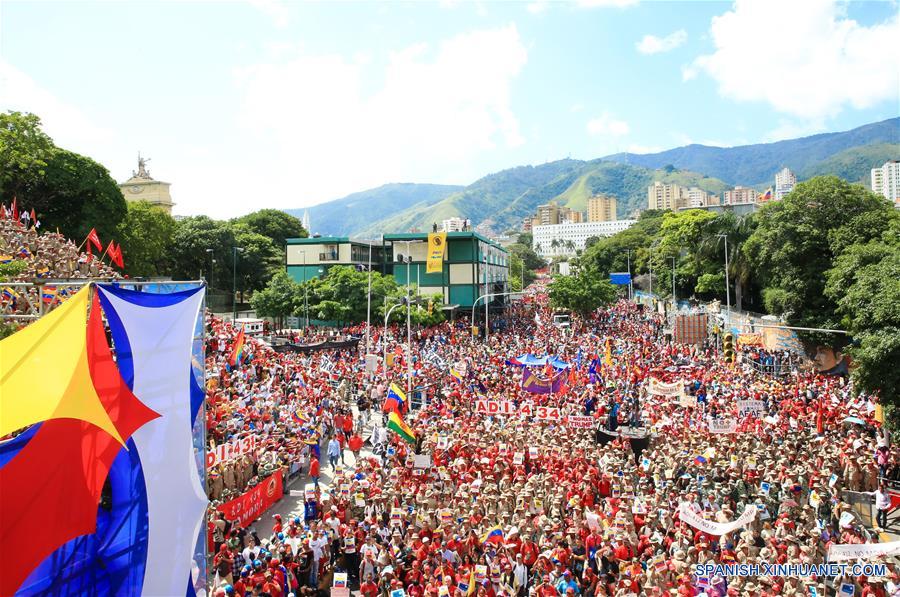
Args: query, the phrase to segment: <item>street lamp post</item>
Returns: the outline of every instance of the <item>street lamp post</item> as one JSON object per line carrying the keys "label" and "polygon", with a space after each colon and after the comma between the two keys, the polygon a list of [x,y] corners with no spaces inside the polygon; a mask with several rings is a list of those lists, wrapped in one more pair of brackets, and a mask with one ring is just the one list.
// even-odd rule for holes
{"label": "street lamp post", "polygon": [[304,330],[304,335],[309,326],[308,305],[308,278],[306,266],[306,251],[301,251],[303,266],[304,303],[304,317],[305,321]]}
{"label": "street lamp post", "polygon": [[237,258],[238,252],[243,252],[245,249],[235,246],[233,248],[233,291],[232,295],[233,311],[233,324],[236,320],[236,294],[237,290],[236,285],[236,270]]}
{"label": "street lamp post", "polygon": [[673,266],[672,267],[672,292],[673,310],[677,310],[676,306],[677,304],[676,300],[675,283],[675,279],[676,257],[674,256],[671,257]]}
{"label": "street lamp post", "polygon": [[[384,329],[383,331],[386,337],[387,327],[390,315],[393,310],[397,307],[401,306],[403,302],[392,305],[386,312],[385,317]],[[385,337],[384,344],[383,353],[383,364],[385,371],[385,376],[387,379],[387,338]]]}
{"label": "street lamp post", "polygon": [[370,338],[371,316],[371,295],[372,275],[371,271],[372,267],[372,245],[370,241],[369,247],[368,266],[368,289],[367,298],[366,343],[366,358],[370,352]]}
{"label": "street lamp post", "polygon": [[215,262],[213,253],[214,253],[213,249],[209,248],[205,250],[209,254],[210,260],[210,273],[208,287],[211,288],[213,284],[213,280],[214,266]]}
{"label": "street lamp post", "polygon": [[629,300],[633,300],[633,286],[631,276],[630,259],[630,255],[631,251],[630,248],[627,252],[627,269],[629,276],[629,287],[628,292],[629,296]]}

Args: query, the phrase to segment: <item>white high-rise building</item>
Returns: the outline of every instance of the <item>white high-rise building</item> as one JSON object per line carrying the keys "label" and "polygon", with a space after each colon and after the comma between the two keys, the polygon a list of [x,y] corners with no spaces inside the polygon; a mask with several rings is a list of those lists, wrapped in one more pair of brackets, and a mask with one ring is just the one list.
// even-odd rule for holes
{"label": "white high-rise building", "polygon": [[882,167],[872,169],[871,173],[872,191],[883,196],[894,203],[900,203],[900,160],[892,160],[885,163]]}
{"label": "white high-rise building", "polygon": [[458,217],[452,217],[442,221],[441,227],[441,231],[446,232],[460,232],[465,231],[466,224],[466,220]]}
{"label": "white high-rise building", "polygon": [[775,175],[775,181],[774,200],[782,200],[788,193],[792,191],[797,182],[795,174],[789,169],[785,167]]}
{"label": "white high-rise building", "polygon": [[568,256],[575,255],[578,250],[584,250],[587,239],[591,237],[606,237],[611,236],[628,228],[635,223],[635,220],[615,220],[617,221],[593,222],[580,222],[576,223],[566,222],[558,224],[533,226],[532,231],[533,238],[532,245],[533,250],[543,257],[549,257],[566,255]]}
{"label": "white high-rise building", "polygon": [[310,218],[308,210],[304,210],[301,222],[303,227],[307,232],[308,234],[312,235],[311,229],[311,225]]}

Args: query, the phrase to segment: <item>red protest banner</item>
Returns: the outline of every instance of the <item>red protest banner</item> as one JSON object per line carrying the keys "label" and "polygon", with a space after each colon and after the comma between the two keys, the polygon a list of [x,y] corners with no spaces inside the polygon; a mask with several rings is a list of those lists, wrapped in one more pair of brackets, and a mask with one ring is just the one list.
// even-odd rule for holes
{"label": "red protest banner", "polygon": [[217,507],[217,510],[223,512],[227,519],[243,527],[260,517],[263,513],[283,496],[282,474],[276,473],[265,479],[257,486],[238,497]]}

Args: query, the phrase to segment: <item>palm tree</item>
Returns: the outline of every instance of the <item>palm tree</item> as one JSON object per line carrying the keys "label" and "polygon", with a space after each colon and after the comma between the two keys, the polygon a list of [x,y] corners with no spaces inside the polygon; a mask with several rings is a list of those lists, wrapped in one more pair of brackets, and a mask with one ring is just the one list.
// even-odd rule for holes
{"label": "palm tree", "polygon": [[728,260],[728,274],[731,282],[734,286],[734,305],[736,310],[742,310],[743,290],[749,285],[752,271],[751,264],[743,250],[744,243],[753,231],[752,218],[745,216],[736,216],[727,212],[714,221],[712,234],[706,238],[703,244],[708,259],[724,261],[723,247],[724,241],[719,235],[727,236]]}

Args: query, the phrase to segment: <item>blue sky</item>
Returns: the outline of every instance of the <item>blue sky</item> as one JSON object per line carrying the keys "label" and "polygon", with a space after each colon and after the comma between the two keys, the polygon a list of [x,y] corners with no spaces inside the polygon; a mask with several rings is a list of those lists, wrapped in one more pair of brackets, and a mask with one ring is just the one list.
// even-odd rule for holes
{"label": "blue sky", "polygon": [[499,169],[568,157],[590,159],[620,151],[651,152],[690,143],[740,145],[845,129],[898,115],[900,21],[897,2],[837,2],[825,1],[651,2],[628,0],[583,0],[579,2],[290,2],[253,0],[240,2],[4,2],[0,7],[0,108],[37,112],[58,144],[100,160],[119,181],[129,177],[139,150],[149,157],[152,176],[171,182],[177,213],[229,217],[264,207],[302,207],[389,182],[469,183]]}

